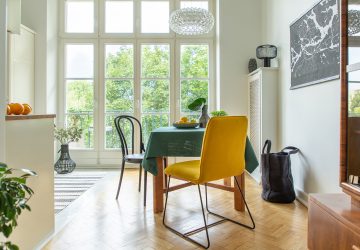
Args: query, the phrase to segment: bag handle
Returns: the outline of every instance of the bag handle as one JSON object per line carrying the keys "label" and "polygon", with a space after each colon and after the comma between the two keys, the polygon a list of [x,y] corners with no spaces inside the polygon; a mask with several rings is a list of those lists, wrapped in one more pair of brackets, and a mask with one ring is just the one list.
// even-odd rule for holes
{"label": "bag handle", "polygon": [[266,154],[269,154],[271,150],[271,140],[266,140],[263,147],[262,152],[262,154],[265,154],[265,148],[266,150]]}
{"label": "bag handle", "polygon": [[300,150],[297,148],[293,146],[288,146],[284,148],[280,151],[282,152],[289,151],[286,153],[291,154],[295,154],[299,152]]}

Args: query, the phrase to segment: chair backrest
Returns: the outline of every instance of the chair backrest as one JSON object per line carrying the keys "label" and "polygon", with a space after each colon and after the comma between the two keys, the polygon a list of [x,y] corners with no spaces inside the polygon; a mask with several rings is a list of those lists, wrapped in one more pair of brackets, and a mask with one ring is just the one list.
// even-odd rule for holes
{"label": "chair backrest", "polygon": [[200,183],[203,183],[228,177],[240,175],[243,173],[245,166],[245,150],[248,122],[246,116],[226,116],[224,117],[214,117],[210,119],[205,132],[202,148],[200,168],[200,175],[199,179]]}
{"label": "chair backrest", "polygon": [[130,145],[126,138],[126,126],[130,126],[128,127],[131,137],[131,154],[135,154],[135,141],[136,127],[138,127],[140,143],[139,146],[140,146],[139,153],[145,152],[145,149],[142,136],[142,129],[141,124],[139,120],[132,116],[126,115],[120,115],[114,119],[115,126],[119,136],[121,144],[121,148],[123,156],[125,156],[129,154],[129,147]]}

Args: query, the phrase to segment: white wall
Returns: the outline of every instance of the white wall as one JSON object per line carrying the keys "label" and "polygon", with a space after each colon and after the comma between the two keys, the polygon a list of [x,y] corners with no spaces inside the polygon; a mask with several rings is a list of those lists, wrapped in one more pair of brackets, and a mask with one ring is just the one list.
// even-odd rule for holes
{"label": "white wall", "polygon": [[280,70],[280,125],[279,129],[280,137],[280,144],[282,147],[292,145],[301,149],[302,154],[298,156],[293,157],[292,168],[296,188],[306,193],[339,192],[339,156],[340,122],[340,81],[338,80],[328,82],[293,90],[289,90],[291,77],[290,66],[290,34],[289,27],[292,22],[303,14],[315,4],[319,0],[262,0],[263,7],[262,34],[262,42],[276,45],[278,48],[278,55]]}
{"label": "white wall", "polygon": [[242,115],[247,114],[248,101],[247,94],[247,84],[248,64],[249,58],[256,58],[255,51],[261,39],[261,0],[217,0],[217,20],[218,24],[217,29],[217,83],[218,107],[233,115]]}
{"label": "white wall", "polygon": [[5,119],[6,97],[6,63],[7,63],[6,59],[7,43],[6,20],[6,0],[1,0],[0,3],[0,161],[3,162],[5,161]]}
{"label": "white wall", "polygon": [[56,91],[57,87],[57,33],[57,0],[34,0],[30,1],[22,1],[22,24],[32,29],[36,32],[35,45],[35,112],[39,114],[50,113],[56,113],[56,106],[57,96]]}

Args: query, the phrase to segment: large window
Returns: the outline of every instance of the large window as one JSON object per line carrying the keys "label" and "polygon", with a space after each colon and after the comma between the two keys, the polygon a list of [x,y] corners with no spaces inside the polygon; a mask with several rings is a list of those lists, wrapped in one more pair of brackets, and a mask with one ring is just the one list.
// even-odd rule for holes
{"label": "large window", "polygon": [[213,71],[213,33],[202,36],[178,36],[169,29],[169,15],[174,9],[192,6],[200,7],[213,11],[212,1],[163,0],[63,0],[60,22],[62,55],[61,66],[62,91],[60,96],[64,103],[60,109],[59,123],[67,126],[74,124],[83,128],[83,136],[80,141],[71,145],[74,150],[74,158],[85,159],[85,163],[91,164],[116,162],[121,156],[118,151],[120,146],[118,136],[113,121],[116,116],[127,114],[137,117],[142,123],[145,144],[153,129],[171,124],[182,116],[199,117],[198,113],[186,109],[190,102],[199,97],[206,97],[211,108],[216,106],[211,98],[214,94]]}

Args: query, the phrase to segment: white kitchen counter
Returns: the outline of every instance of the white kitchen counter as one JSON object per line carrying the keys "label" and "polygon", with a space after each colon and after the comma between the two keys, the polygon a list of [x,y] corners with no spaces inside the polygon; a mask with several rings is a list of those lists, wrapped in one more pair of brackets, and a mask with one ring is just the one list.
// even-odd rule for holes
{"label": "white kitchen counter", "polygon": [[34,190],[34,194],[28,203],[31,208],[31,212],[26,211],[19,217],[18,224],[10,238],[13,243],[17,245],[23,250],[30,250],[35,249],[44,243],[54,231],[54,156],[54,121],[55,115],[36,115],[16,116],[6,116],[6,162],[10,168],[27,168],[35,171],[39,176],[29,178],[27,184]]}

